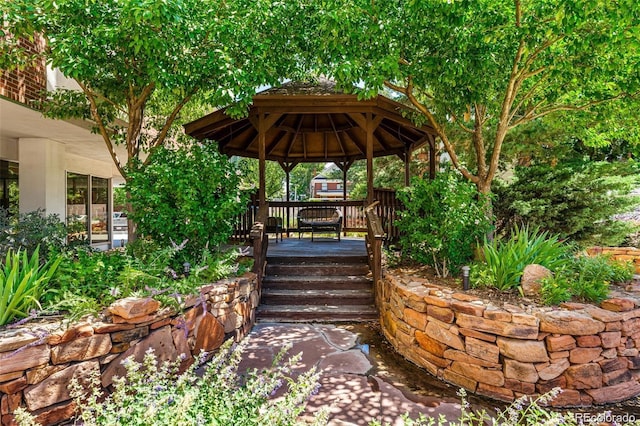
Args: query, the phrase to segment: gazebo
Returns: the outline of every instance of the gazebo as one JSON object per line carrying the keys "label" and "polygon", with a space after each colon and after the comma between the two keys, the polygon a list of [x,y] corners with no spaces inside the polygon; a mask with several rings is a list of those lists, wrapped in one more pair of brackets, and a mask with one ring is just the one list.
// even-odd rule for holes
{"label": "gazebo", "polygon": [[[325,79],[315,83],[299,83],[291,82],[256,94],[246,116],[242,118],[232,118],[226,114],[226,109],[217,110],[185,125],[185,132],[199,140],[210,140],[218,143],[220,151],[228,155],[255,158],[259,160],[259,206],[266,207],[265,180],[265,164],[266,160],[278,162],[286,173],[286,202],[290,203],[289,184],[290,171],[299,163],[333,162],[342,170],[345,184],[348,170],[356,160],[367,159],[367,205],[374,201],[373,180],[373,157],[396,155],[405,162],[404,180],[408,186],[410,176],[409,167],[411,155],[414,150],[428,144],[430,155],[430,175],[435,174],[435,132],[429,125],[417,125],[408,118],[415,110],[389,98],[381,95],[365,100],[358,99],[356,95],[337,91],[334,83]],[[346,183],[344,193],[346,200]]]}

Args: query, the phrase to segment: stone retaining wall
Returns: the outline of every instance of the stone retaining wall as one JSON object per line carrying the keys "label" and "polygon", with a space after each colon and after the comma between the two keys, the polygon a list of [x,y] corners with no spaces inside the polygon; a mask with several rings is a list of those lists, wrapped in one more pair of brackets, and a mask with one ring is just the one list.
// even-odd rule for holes
{"label": "stone retaining wall", "polygon": [[609,255],[614,259],[622,261],[628,261],[632,262],[635,268],[635,273],[640,275],[640,249],[632,247],[592,247],[586,250],[589,255],[603,254]]}
{"label": "stone retaining wall", "polygon": [[66,326],[60,322],[30,325],[14,329],[7,328],[0,331],[0,404],[2,426],[14,424],[13,412],[21,405],[37,416],[37,421],[45,426],[61,422],[72,417],[75,408],[66,386],[72,377],[82,378],[92,371],[100,371],[103,388],[111,385],[113,376],[122,376],[125,370],[120,361],[131,355],[140,362],[148,348],[153,348],[157,357],[162,360],[175,360],[183,353],[183,367],[188,366],[201,351],[211,351],[217,348],[227,339],[241,340],[250,330],[255,320],[255,310],[259,301],[259,290],[255,274],[247,274],[239,278],[224,280],[203,287],[199,296],[189,297],[185,303],[186,308],[180,314],[169,308],[161,308],[156,300],[130,298],[119,300],[108,308],[108,313],[102,321],[76,323]]}
{"label": "stone retaining wall", "polygon": [[564,391],[553,401],[552,406],[565,407],[618,402],[640,394],[640,311],[632,300],[619,298],[606,300],[599,306],[570,303],[554,309],[510,305],[483,300],[468,294],[437,286],[411,276],[396,276],[388,274],[377,286],[382,329],[386,337],[404,357],[445,381],[473,392],[506,401],[512,401],[519,396],[543,393],[560,386]]}

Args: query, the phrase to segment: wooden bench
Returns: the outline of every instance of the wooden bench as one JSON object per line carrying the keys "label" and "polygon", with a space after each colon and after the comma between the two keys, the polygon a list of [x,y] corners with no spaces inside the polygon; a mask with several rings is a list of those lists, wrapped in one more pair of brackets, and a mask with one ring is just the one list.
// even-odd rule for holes
{"label": "wooden bench", "polygon": [[297,216],[299,237],[300,239],[303,232],[312,232],[311,241],[314,241],[314,233],[319,232],[336,232],[338,240],[340,242],[340,235],[342,227],[342,215],[339,210],[333,207],[308,207],[299,210]]}

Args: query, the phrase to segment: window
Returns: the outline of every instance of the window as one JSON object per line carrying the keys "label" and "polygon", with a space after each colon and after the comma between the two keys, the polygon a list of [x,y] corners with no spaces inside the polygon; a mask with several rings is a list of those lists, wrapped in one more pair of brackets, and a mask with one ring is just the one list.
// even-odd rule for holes
{"label": "window", "polygon": [[95,243],[106,242],[110,240],[109,200],[110,188],[110,180],[108,179],[67,172],[67,223],[70,241],[77,240],[89,241],[91,244]]}
{"label": "window", "polygon": [[0,195],[0,207],[9,210],[9,215],[13,216],[17,215],[19,211],[19,189],[18,182],[19,168],[18,163],[2,160],[0,160],[0,189],[2,192]]}

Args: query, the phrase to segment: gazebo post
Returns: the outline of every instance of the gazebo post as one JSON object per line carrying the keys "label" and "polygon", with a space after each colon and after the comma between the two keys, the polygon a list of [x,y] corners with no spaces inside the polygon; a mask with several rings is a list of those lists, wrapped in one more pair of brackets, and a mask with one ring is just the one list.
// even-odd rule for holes
{"label": "gazebo post", "polygon": [[287,237],[289,237],[290,221],[290,172],[297,166],[298,162],[291,162],[279,161],[279,163],[286,175],[285,187],[286,191],[286,219],[287,233]]}
{"label": "gazebo post", "polygon": [[370,112],[366,112],[366,158],[367,180],[367,205],[371,205],[373,202],[373,136],[374,131],[373,114]]}
{"label": "gazebo post", "polygon": [[265,218],[269,215],[264,216],[264,210],[266,207],[266,137],[265,114],[259,111],[258,116],[258,142],[259,176],[259,214]]}
{"label": "gazebo post", "polygon": [[[343,200],[347,201],[347,177],[348,171],[353,164],[353,160],[346,159],[341,162],[334,162],[337,166],[343,173]],[[343,206],[343,219],[346,224],[347,211],[347,207]],[[345,237],[346,236],[347,232],[344,232]]]}

